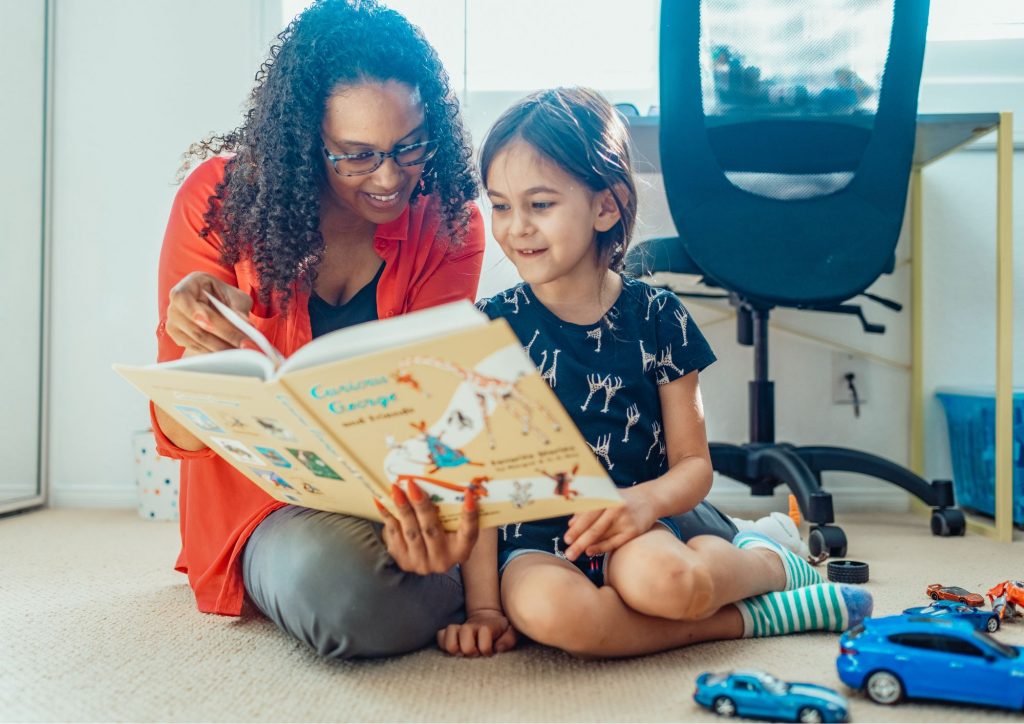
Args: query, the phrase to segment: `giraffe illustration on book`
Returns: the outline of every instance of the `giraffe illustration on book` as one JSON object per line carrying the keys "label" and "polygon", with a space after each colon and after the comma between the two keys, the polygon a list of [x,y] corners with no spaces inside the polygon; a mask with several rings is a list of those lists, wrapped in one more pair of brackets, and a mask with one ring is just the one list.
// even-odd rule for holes
{"label": "giraffe illustration on book", "polygon": [[437,357],[415,356],[402,361],[398,367],[403,370],[410,366],[426,366],[436,368],[461,378],[471,389],[478,402],[488,437],[489,444],[492,449],[497,447],[490,421],[489,407],[501,406],[522,424],[522,435],[533,433],[546,445],[551,441],[539,426],[534,423],[534,416],[538,411],[546,417],[554,430],[558,431],[561,427],[556,417],[546,406],[535,403],[519,389],[519,380],[510,381],[482,374],[476,371]]}

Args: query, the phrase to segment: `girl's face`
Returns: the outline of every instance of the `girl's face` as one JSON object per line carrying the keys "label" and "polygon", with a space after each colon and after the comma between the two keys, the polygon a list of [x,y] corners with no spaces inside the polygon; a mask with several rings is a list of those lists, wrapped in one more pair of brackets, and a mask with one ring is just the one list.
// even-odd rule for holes
{"label": "girl's face", "polygon": [[515,140],[495,155],[485,180],[488,196],[492,204],[492,232],[506,256],[513,262],[523,280],[535,287],[551,283],[592,285],[599,282],[607,270],[601,267],[596,241],[596,232],[609,230],[619,220],[618,210],[608,191],[594,193],[587,186],[521,140]]}
{"label": "girl's face", "polygon": [[[418,89],[397,81],[382,81],[339,87],[328,97],[321,127],[322,143],[331,154],[356,154],[371,151],[391,151],[397,146],[406,146],[430,139]],[[378,225],[392,221],[401,215],[422,175],[424,165],[400,166],[391,157],[370,174],[351,176],[340,175],[330,160],[324,155],[328,185],[333,200],[362,219]],[[337,168],[344,170],[344,161],[338,161]]]}

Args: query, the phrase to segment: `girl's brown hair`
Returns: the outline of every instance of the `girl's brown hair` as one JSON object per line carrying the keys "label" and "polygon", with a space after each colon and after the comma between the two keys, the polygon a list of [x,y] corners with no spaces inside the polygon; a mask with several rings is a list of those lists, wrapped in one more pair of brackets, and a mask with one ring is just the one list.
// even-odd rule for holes
{"label": "girl's brown hair", "polygon": [[583,182],[593,192],[609,190],[622,217],[611,229],[597,234],[598,255],[607,266],[616,271],[621,270],[636,220],[637,197],[628,144],[628,134],[620,115],[601,94],[587,88],[556,88],[531,94],[505,111],[488,132],[480,152],[481,177],[486,182],[489,169],[497,154],[515,140],[523,140],[566,172]]}

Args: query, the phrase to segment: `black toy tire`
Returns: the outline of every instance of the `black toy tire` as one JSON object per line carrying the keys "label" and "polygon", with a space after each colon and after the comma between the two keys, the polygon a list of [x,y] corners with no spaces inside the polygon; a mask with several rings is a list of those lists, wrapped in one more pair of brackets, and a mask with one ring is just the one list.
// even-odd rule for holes
{"label": "black toy tire", "polygon": [[966,529],[966,520],[962,511],[954,508],[938,508],[933,510],[930,522],[931,531],[933,535],[941,537],[964,536]]}
{"label": "black toy tire", "polygon": [[827,575],[829,580],[836,583],[855,584],[862,584],[868,582],[869,578],[869,567],[867,563],[851,560],[834,560],[827,563]]}
{"label": "black toy tire", "polygon": [[823,552],[827,552],[830,558],[843,558],[847,551],[847,542],[845,534],[841,528],[831,525],[821,525],[811,529],[808,539],[808,544],[811,556],[816,557],[820,556]]}

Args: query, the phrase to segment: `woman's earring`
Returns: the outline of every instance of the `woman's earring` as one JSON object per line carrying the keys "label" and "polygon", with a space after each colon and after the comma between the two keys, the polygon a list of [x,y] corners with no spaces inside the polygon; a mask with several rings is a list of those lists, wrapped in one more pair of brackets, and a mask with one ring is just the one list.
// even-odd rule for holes
{"label": "woman's earring", "polygon": [[425,193],[426,191],[426,184],[425,179],[421,176],[418,186],[421,193]]}

